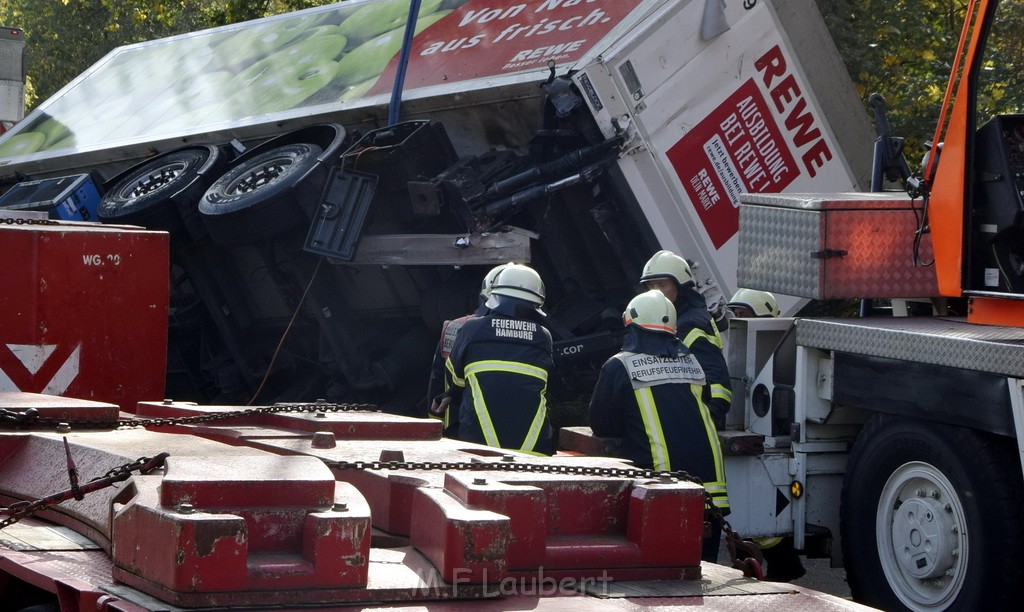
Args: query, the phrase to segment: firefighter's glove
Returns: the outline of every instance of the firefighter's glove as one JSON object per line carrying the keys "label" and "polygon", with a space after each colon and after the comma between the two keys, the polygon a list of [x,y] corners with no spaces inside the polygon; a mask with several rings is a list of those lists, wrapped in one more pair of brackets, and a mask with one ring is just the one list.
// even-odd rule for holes
{"label": "firefighter's glove", "polygon": [[444,415],[452,401],[452,396],[445,394],[441,394],[433,399],[429,410],[431,414],[438,417],[442,417]]}
{"label": "firefighter's glove", "polygon": [[723,323],[727,329],[729,313],[728,301],[715,280],[709,277],[697,283],[696,288],[705,300],[707,310],[715,320],[720,330],[724,329],[722,328]]}

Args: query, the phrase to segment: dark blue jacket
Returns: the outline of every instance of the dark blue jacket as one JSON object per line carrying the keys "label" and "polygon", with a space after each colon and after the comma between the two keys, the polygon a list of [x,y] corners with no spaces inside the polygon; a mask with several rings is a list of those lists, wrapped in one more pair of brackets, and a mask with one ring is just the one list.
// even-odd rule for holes
{"label": "dark blue jacket", "polygon": [[683,470],[701,479],[719,508],[728,508],[724,464],[714,422],[703,400],[702,370],[677,338],[629,326],[623,345],[623,351],[607,360],[602,367],[590,404],[590,424],[595,436],[622,438],[621,455],[638,467],[663,471]]}
{"label": "dark blue jacket", "polygon": [[457,334],[446,364],[453,409],[458,409],[458,438],[491,446],[549,455],[553,453],[553,436],[547,417],[546,394],[548,377],[553,367],[551,335],[541,324],[535,311],[525,301],[503,297],[490,313],[466,320]]}
{"label": "dark blue jacket", "polygon": [[707,310],[705,298],[691,286],[680,287],[675,304],[677,313],[677,336],[697,359],[704,370],[707,381],[704,391],[703,399],[719,425],[724,425],[726,415],[732,403],[731,382],[721,336],[711,314]]}

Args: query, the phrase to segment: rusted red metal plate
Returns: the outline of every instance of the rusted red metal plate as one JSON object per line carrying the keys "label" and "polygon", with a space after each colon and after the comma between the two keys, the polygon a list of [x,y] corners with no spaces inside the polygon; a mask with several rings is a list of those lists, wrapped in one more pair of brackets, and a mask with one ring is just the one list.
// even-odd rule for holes
{"label": "rusted red metal plate", "polygon": [[165,385],[168,309],[168,233],[84,223],[52,225],[5,225],[0,228],[0,260],[7,262],[0,271],[3,298],[0,302],[0,323],[5,333],[0,348],[0,386],[1,390],[53,394],[116,404],[130,412],[140,400],[160,400]]}
{"label": "rusted red metal plate", "polygon": [[108,422],[114,427],[119,416],[120,407],[109,403],[33,393],[9,391],[0,391],[0,408],[17,412],[23,412],[30,409],[35,409],[40,417],[69,421],[74,420],[88,420]]}
{"label": "rusted red metal plate", "polygon": [[159,479],[146,477],[137,479],[138,493],[113,515],[114,577],[176,605],[253,605],[266,600],[266,592],[297,591],[290,599],[297,602],[320,601],[315,595],[300,595],[318,590],[365,586],[370,542],[370,511],[362,496],[350,484],[337,482],[323,463],[311,457],[261,455],[231,457],[213,461],[200,457],[168,458],[166,475]]}

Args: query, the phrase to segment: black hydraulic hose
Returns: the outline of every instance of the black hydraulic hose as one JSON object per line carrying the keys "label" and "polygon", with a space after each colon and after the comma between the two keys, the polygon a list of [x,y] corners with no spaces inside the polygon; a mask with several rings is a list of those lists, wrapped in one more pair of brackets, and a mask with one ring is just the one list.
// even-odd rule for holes
{"label": "black hydraulic hose", "polygon": [[500,197],[516,192],[529,185],[543,181],[550,181],[586,166],[602,156],[613,148],[621,144],[623,138],[620,134],[595,145],[577,149],[555,160],[533,166],[525,171],[503,180],[494,183],[483,195],[484,200]]}
{"label": "black hydraulic hose", "polygon": [[868,103],[872,108],[876,126],[876,133],[881,138],[885,138],[891,136],[891,130],[888,121],[885,109],[885,104],[883,96],[877,92],[871,94],[868,99]]}
{"label": "black hydraulic hose", "polygon": [[571,186],[586,182],[592,182],[618,156],[611,154],[600,160],[585,167],[577,173],[563,177],[551,182],[527,188],[516,192],[509,196],[487,204],[483,209],[483,213],[489,217],[507,216],[519,210],[525,203],[551,194]]}
{"label": "black hydraulic hose", "polygon": [[555,192],[559,190],[583,182],[579,173],[553,182],[535,186],[519,191],[507,197],[488,204],[484,208],[484,214],[490,217],[502,215],[510,211],[519,209],[525,203]]}

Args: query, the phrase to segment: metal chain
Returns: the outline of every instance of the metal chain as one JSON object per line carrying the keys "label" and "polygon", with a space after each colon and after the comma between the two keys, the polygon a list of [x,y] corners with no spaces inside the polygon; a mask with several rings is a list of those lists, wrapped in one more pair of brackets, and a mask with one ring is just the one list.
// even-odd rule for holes
{"label": "metal chain", "polygon": [[15,225],[60,225],[59,221],[49,219],[13,218],[8,217],[6,218],[0,218],[0,224]]}
{"label": "metal chain", "polygon": [[649,479],[668,477],[684,480],[702,485],[702,481],[684,471],[659,471],[650,469],[630,468],[621,468],[517,462],[512,455],[507,455],[498,462],[454,462],[370,461],[353,461],[321,459],[329,468],[341,470],[415,470],[521,472],[619,477],[624,478]]}
{"label": "metal chain", "polygon": [[86,494],[112,485],[117,482],[127,480],[135,470],[143,474],[163,465],[168,453],[163,453],[154,457],[141,457],[133,462],[124,464],[111,469],[104,475],[93,479],[81,487],[75,486],[68,490],[56,493],[49,496],[31,501],[19,501],[5,508],[0,508],[0,515],[7,515],[0,523],[0,530],[48,507],[69,499],[80,499]]}
{"label": "metal chain", "polygon": [[[443,462],[369,461],[353,461],[321,459],[329,468],[340,470],[429,470],[452,471],[488,471],[602,476],[633,479],[657,479],[664,481],[675,479],[691,482],[703,486],[703,481],[683,470],[667,471],[633,468],[620,468],[515,462],[513,455],[505,455],[500,462]],[[726,537],[726,545],[733,568],[742,570],[746,576],[763,579],[761,568],[763,558],[759,546],[753,542],[743,541],[727,520],[723,511],[715,503],[710,493],[705,489],[705,513],[718,523]],[[741,560],[740,551],[746,555]]]}
{"label": "metal chain", "polygon": [[125,480],[135,471],[151,470],[153,466],[147,467],[147,464],[155,460],[155,458],[145,457],[141,457],[133,462],[121,465],[110,469],[103,475],[92,479],[88,482],[94,482],[106,479],[109,479],[114,482]]}
{"label": "metal chain", "polygon": [[311,403],[280,403],[268,406],[250,408],[239,410],[180,417],[106,420],[98,419],[61,419],[38,416],[38,411],[29,409],[23,412],[16,412],[0,409],[0,427],[30,428],[62,427],[66,426],[87,429],[122,427],[143,427],[166,426],[206,423],[233,418],[262,414],[283,413],[375,412],[381,412],[380,408],[371,404],[359,404],[315,402]]}
{"label": "metal chain", "polygon": [[33,501],[35,502],[23,501],[16,502],[2,511],[9,516],[0,521],[0,530],[25,518],[32,515],[44,507],[40,500]]}

